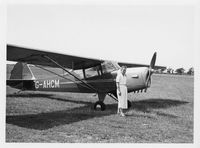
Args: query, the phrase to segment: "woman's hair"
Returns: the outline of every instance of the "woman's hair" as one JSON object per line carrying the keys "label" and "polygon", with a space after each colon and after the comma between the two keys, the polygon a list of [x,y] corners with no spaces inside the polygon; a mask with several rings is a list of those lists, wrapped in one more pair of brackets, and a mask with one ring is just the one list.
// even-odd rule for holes
{"label": "woman's hair", "polygon": [[126,69],[127,67],[128,66],[123,66],[125,65],[121,66],[121,69]]}

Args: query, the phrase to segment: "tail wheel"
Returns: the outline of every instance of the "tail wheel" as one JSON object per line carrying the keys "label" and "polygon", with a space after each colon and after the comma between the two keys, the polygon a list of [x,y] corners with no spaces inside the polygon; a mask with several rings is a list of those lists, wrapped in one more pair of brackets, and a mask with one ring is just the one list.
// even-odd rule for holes
{"label": "tail wheel", "polygon": [[94,110],[98,110],[97,109],[99,105],[102,112],[103,111],[106,109],[106,105],[101,101],[97,101],[94,105]]}
{"label": "tail wheel", "polygon": [[128,107],[129,109],[132,105],[130,101],[128,99],[127,104],[128,102]]}

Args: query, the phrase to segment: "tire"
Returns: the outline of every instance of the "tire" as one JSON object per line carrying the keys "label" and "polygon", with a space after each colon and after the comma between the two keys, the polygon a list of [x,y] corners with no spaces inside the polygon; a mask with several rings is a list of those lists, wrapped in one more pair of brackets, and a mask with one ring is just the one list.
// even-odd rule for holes
{"label": "tire", "polygon": [[97,110],[97,106],[100,105],[101,111],[104,111],[106,109],[106,105],[101,101],[97,101],[94,105],[94,110]]}

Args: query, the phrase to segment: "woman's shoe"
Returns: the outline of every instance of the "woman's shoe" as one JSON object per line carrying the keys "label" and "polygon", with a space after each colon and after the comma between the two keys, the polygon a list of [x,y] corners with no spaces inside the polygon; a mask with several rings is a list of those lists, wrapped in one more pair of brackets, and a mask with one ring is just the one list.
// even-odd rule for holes
{"label": "woman's shoe", "polygon": [[124,117],[125,117],[125,114],[124,113],[120,113],[121,116]]}

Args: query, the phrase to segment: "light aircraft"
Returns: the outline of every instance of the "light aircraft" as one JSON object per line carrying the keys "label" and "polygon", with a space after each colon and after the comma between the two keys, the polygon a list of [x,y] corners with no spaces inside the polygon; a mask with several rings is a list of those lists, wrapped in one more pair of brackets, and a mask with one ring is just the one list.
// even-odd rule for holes
{"label": "light aircraft", "polygon": [[[88,58],[51,52],[42,50],[38,50],[19,46],[8,44],[7,47],[7,60],[17,62],[11,72],[10,80],[7,80],[7,85],[22,90],[48,91],[63,92],[91,93],[98,93],[98,101],[94,105],[94,109],[96,109],[98,105],[102,111],[106,108],[104,100],[107,94],[112,98],[117,101],[116,87],[116,83],[115,81],[117,73],[122,65],[127,66],[127,70],[126,74],[127,78],[127,84],[128,92],[146,92],[151,84],[151,77],[155,69],[164,69],[167,67],[159,66],[155,66],[156,58],[156,51],[154,54],[149,65],[128,63],[108,61],[97,59]],[[36,79],[30,68],[29,64],[33,65],[54,74],[55,76],[51,78]],[[59,74],[52,71],[46,67],[60,68],[66,72],[65,74]],[[131,105],[130,101],[128,101],[129,108]]]}

